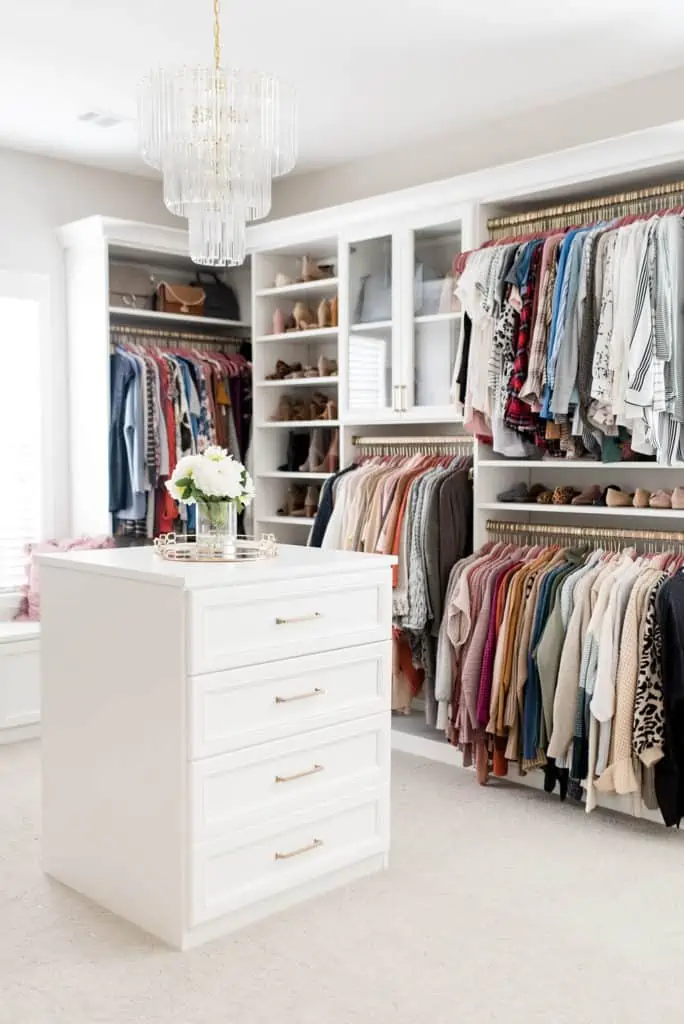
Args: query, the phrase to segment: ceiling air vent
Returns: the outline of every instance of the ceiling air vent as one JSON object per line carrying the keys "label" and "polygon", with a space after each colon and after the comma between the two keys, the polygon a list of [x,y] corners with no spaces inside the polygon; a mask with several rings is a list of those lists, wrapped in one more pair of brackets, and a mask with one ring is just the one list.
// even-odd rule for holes
{"label": "ceiling air vent", "polygon": [[118,125],[122,123],[124,118],[114,114],[97,110],[89,110],[79,115],[78,120],[85,123],[88,123],[100,128],[110,128]]}

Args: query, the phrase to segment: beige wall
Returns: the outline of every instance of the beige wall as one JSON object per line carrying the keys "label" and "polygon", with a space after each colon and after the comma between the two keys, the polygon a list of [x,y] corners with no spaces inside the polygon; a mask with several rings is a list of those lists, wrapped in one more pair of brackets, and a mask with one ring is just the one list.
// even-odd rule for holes
{"label": "beige wall", "polygon": [[[501,120],[478,124],[450,135],[418,143],[410,143],[401,149],[321,171],[285,178],[275,187],[272,219],[333,205],[527,158],[679,120],[682,116],[684,89],[684,67],[577,99],[539,108]],[[454,98],[455,109],[468,99]]]}

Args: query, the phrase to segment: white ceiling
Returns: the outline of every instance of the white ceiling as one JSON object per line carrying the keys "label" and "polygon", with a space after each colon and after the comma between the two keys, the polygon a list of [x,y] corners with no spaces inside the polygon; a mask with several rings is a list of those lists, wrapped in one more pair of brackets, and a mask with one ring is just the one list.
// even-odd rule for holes
{"label": "white ceiling", "polygon": [[[684,64],[684,0],[476,0],[242,0],[222,0],[224,63],[273,71],[297,84],[300,98],[300,171],[341,163],[521,110],[592,92]],[[152,65],[211,61],[211,0],[34,0],[30,3],[4,1],[0,33],[0,145],[40,152],[118,170],[147,173],[136,154],[135,99],[137,81]],[[78,122],[78,115],[93,108],[124,117],[124,123],[106,130]]]}

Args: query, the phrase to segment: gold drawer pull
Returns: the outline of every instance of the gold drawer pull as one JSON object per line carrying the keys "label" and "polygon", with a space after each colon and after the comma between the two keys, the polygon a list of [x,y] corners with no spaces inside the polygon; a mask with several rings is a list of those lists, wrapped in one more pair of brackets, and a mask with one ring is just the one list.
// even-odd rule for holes
{"label": "gold drawer pull", "polygon": [[276,861],[290,859],[314,850],[323,846],[323,840],[315,839],[308,845],[287,853],[276,852],[274,856]]}
{"label": "gold drawer pull", "polygon": [[276,695],[274,699],[276,704],[282,704],[307,699],[325,694],[325,690],[321,688],[316,688],[309,692],[286,697]]}
{"label": "gold drawer pull", "polygon": [[322,618],[322,613],[318,612],[314,612],[306,615],[283,618],[284,617],[276,617],[276,625],[280,625],[293,624],[316,620]]}
{"label": "gold drawer pull", "polygon": [[283,776],[275,775],[275,783],[285,783],[297,780],[309,776],[320,773],[324,770],[324,766],[316,764],[311,768],[288,776]]}

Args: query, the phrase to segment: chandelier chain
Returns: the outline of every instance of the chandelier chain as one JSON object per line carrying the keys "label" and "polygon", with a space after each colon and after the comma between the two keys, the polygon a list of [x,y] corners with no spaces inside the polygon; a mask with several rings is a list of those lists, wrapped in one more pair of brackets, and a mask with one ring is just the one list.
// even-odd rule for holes
{"label": "chandelier chain", "polygon": [[220,67],[221,53],[220,28],[220,0],[213,0],[214,24],[214,60],[215,70],[218,71]]}

